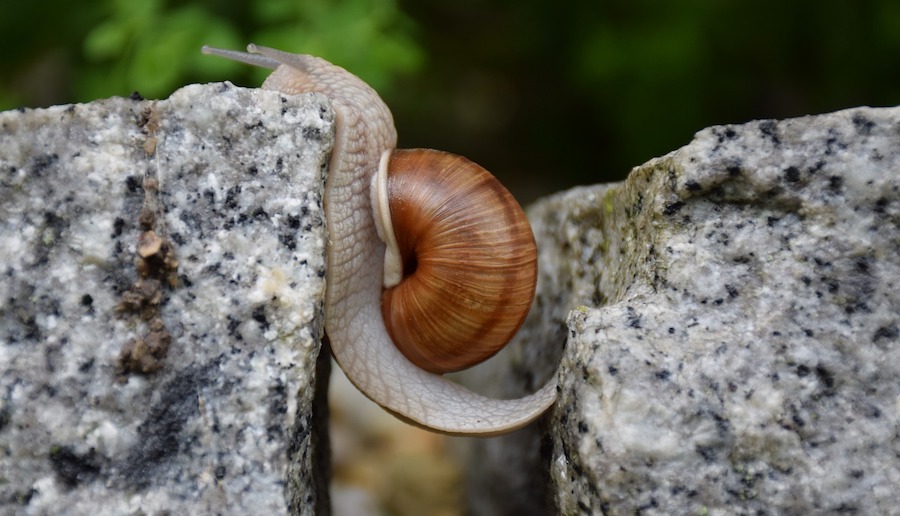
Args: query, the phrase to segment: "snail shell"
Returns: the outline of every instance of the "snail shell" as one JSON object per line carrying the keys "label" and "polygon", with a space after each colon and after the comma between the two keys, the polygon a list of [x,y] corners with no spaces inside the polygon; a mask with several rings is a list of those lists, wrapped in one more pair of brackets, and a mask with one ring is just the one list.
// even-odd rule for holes
{"label": "snail shell", "polygon": [[[326,255],[325,327],[334,357],[349,379],[368,397],[403,420],[443,433],[488,436],[512,431],[534,421],[555,402],[557,385],[555,377],[535,393],[516,399],[503,400],[486,397],[414,364],[394,345],[382,315],[381,298],[385,283],[392,286],[402,282],[402,252],[388,215],[394,209],[387,207],[388,175],[376,173],[395,154],[396,133],[390,111],[375,91],[358,77],[322,59],[249,44],[247,53],[204,47],[203,52],[274,69],[261,87],[287,94],[319,92],[328,96],[336,113],[335,140],[324,191],[326,226],[329,233]],[[534,286],[516,287],[525,293],[515,304],[497,300],[480,306],[505,306],[531,303]],[[478,223],[464,218],[460,226],[449,231],[464,236]],[[424,314],[428,322],[451,311],[446,306]],[[447,260],[465,267],[466,256]],[[522,320],[514,318],[505,324],[517,329]],[[486,233],[505,219],[482,226]],[[482,184],[489,190],[497,191],[490,182]],[[445,282],[452,286],[456,280],[453,275]],[[423,258],[415,258],[417,272]],[[495,279],[497,285],[505,283],[505,279]],[[399,317],[411,321],[412,315]],[[453,314],[457,319],[470,317]],[[489,356],[494,350],[480,353]]]}
{"label": "snail shell", "polygon": [[[489,172],[464,157],[428,149],[398,150],[382,161],[373,183],[388,182],[371,189],[380,197],[373,204],[380,235],[387,245],[385,291],[382,298],[382,311],[386,327],[394,343],[407,358],[423,369],[440,374],[462,370],[483,361],[497,353],[511,338],[523,323],[534,297],[537,269],[535,241],[526,216],[509,191]],[[402,280],[394,272],[402,269]],[[393,227],[393,236],[384,230]]]}

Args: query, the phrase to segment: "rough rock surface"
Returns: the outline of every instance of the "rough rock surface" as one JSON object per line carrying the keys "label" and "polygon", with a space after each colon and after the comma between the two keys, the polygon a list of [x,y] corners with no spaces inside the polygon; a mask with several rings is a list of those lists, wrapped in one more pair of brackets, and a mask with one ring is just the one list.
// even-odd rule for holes
{"label": "rough rock surface", "polygon": [[558,219],[557,245],[569,246],[582,271],[573,271],[573,281],[595,289],[578,297],[586,304],[568,317],[570,336],[561,369],[561,397],[554,413],[552,472],[556,499],[562,513],[603,511],[666,514],[729,514],[849,512],[886,515],[900,506],[900,366],[900,109],[860,109],[820,116],[705,129],[688,146],[636,169],[623,185],[575,191],[545,201],[538,218],[546,224]]}
{"label": "rough rock surface", "polygon": [[[481,467],[490,456],[515,457],[515,463],[542,463],[551,470],[550,503],[562,514],[897,514],[900,501],[900,255],[900,108],[859,108],[821,116],[714,127],[701,131],[688,146],[635,169],[624,183],[574,189],[540,201],[529,210],[541,251],[542,277],[523,346],[548,349],[543,361],[562,345],[558,327],[568,325],[568,340],[559,372],[561,395],[546,429],[553,447],[541,442],[536,427],[502,440],[475,442],[469,483],[482,498],[473,500],[474,513],[495,513],[515,486],[536,485],[541,473]],[[523,371],[545,371],[547,364],[512,359],[481,374],[488,378],[513,373],[523,384]],[[481,486],[499,486],[500,497]]]}
{"label": "rough rock surface", "polygon": [[[634,170],[622,184],[574,189],[542,200],[529,210],[541,252],[536,306],[515,342],[487,365],[462,376],[482,393],[513,397],[538,389],[559,364],[561,400],[541,423],[500,438],[461,440],[469,456],[469,510],[486,514],[603,513],[690,514],[829,513],[890,514],[900,506],[900,201],[900,109],[860,108],[823,116],[715,127],[700,132],[691,144]],[[0,113],[0,512],[29,514],[254,513],[327,511],[327,465],[318,462],[312,415],[316,366],[329,363],[318,347],[324,286],[322,180],[332,142],[332,114],[322,96],[281,97],[278,93],[219,85],[185,87],[163,102],[114,99],[83,105]]]}
{"label": "rough rock surface", "polygon": [[333,118],[326,98],[315,95],[286,98],[277,93],[215,84],[185,87],[163,102],[116,98],[86,104],[0,113],[0,513],[43,514],[269,513],[310,512],[323,502],[316,491],[315,438],[310,429],[324,290],[322,183],[333,136]]}

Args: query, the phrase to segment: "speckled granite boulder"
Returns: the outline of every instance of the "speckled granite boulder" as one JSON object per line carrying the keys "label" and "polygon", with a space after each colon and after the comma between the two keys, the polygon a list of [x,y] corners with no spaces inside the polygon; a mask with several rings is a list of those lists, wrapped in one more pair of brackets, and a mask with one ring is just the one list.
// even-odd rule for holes
{"label": "speckled granite boulder", "polygon": [[[475,442],[469,485],[475,487],[474,513],[497,514],[516,486],[535,486],[550,471],[549,505],[562,514],[900,514],[900,200],[900,108],[880,109],[859,108],[821,116],[716,127],[701,131],[690,145],[636,169],[624,183],[574,189],[542,200],[528,210],[540,245],[542,274],[534,313],[520,347],[547,349],[544,356],[524,361],[520,352],[481,375],[496,378],[512,373],[521,388],[531,374],[544,375],[548,358],[568,340],[559,372],[561,395],[543,434],[535,427],[499,440]],[[482,466],[493,457],[515,458],[513,467]],[[531,488],[525,496],[538,501],[542,497]],[[520,464],[540,465],[527,471]]]}
{"label": "speckled granite boulder", "polygon": [[163,102],[116,98],[86,104],[0,113],[0,514],[104,514],[312,513],[321,501],[317,494],[316,434],[311,427],[324,286],[322,183],[333,136],[333,114],[322,96],[283,97],[277,93],[215,84],[182,88]]}
{"label": "speckled granite boulder", "polygon": [[569,314],[570,339],[561,367],[561,397],[554,414],[552,472],[556,500],[562,513],[590,512],[676,514],[832,513],[887,514],[900,508],[900,426],[900,108],[855,110],[779,122],[767,121],[705,129],[688,146],[636,169],[623,185],[570,192],[545,201],[535,214],[544,224],[557,224],[557,246],[567,247],[584,268],[571,276],[583,304]]}

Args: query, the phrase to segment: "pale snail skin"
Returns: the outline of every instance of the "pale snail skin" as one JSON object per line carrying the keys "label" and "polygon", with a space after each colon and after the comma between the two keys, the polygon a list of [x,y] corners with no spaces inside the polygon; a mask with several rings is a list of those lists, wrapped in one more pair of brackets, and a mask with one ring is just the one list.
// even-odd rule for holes
{"label": "pale snail skin", "polygon": [[487,436],[505,433],[522,427],[536,419],[554,403],[558,392],[555,377],[537,392],[519,399],[503,400],[486,397],[413,364],[393,344],[382,317],[381,302],[383,284],[396,282],[399,272],[398,253],[392,246],[385,263],[385,246],[377,233],[390,233],[390,221],[376,221],[372,211],[380,213],[377,204],[386,200],[379,198],[379,163],[387,161],[396,144],[396,134],[391,113],[375,91],[360,79],[343,69],[315,56],[294,54],[250,44],[247,53],[204,47],[202,51],[274,70],[260,87],[288,94],[319,92],[329,97],[336,115],[335,145],[325,186],[324,201],[327,229],[329,234],[326,258],[325,328],[336,360],[347,376],[365,395],[400,418],[434,431],[451,434]]}

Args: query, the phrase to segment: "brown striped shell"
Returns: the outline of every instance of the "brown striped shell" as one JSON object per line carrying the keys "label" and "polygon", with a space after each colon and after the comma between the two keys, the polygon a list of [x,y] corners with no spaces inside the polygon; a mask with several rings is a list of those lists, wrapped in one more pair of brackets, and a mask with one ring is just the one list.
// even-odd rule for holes
{"label": "brown striped shell", "polygon": [[[527,217],[510,192],[489,172],[464,157],[428,149],[392,150],[382,161],[381,174],[387,169],[386,190],[389,219],[376,208],[376,218],[384,226],[393,228],[397,247],[391,250],[390,236],[383,238],[388,246],[385,271],[391,268],[391,261],[402,263],[402,274],[395,280],[386,279],[387,286],[400,281],[383,292],[382,311],[387,329],[395,344],[409,360],[425,370],[440,374],[461,370],[481,362],[497,353],[511,338],[523,323],[534,297],[537,271],[536,245]],[[377,194],[377,177],[373,183],[373,200]]]}

